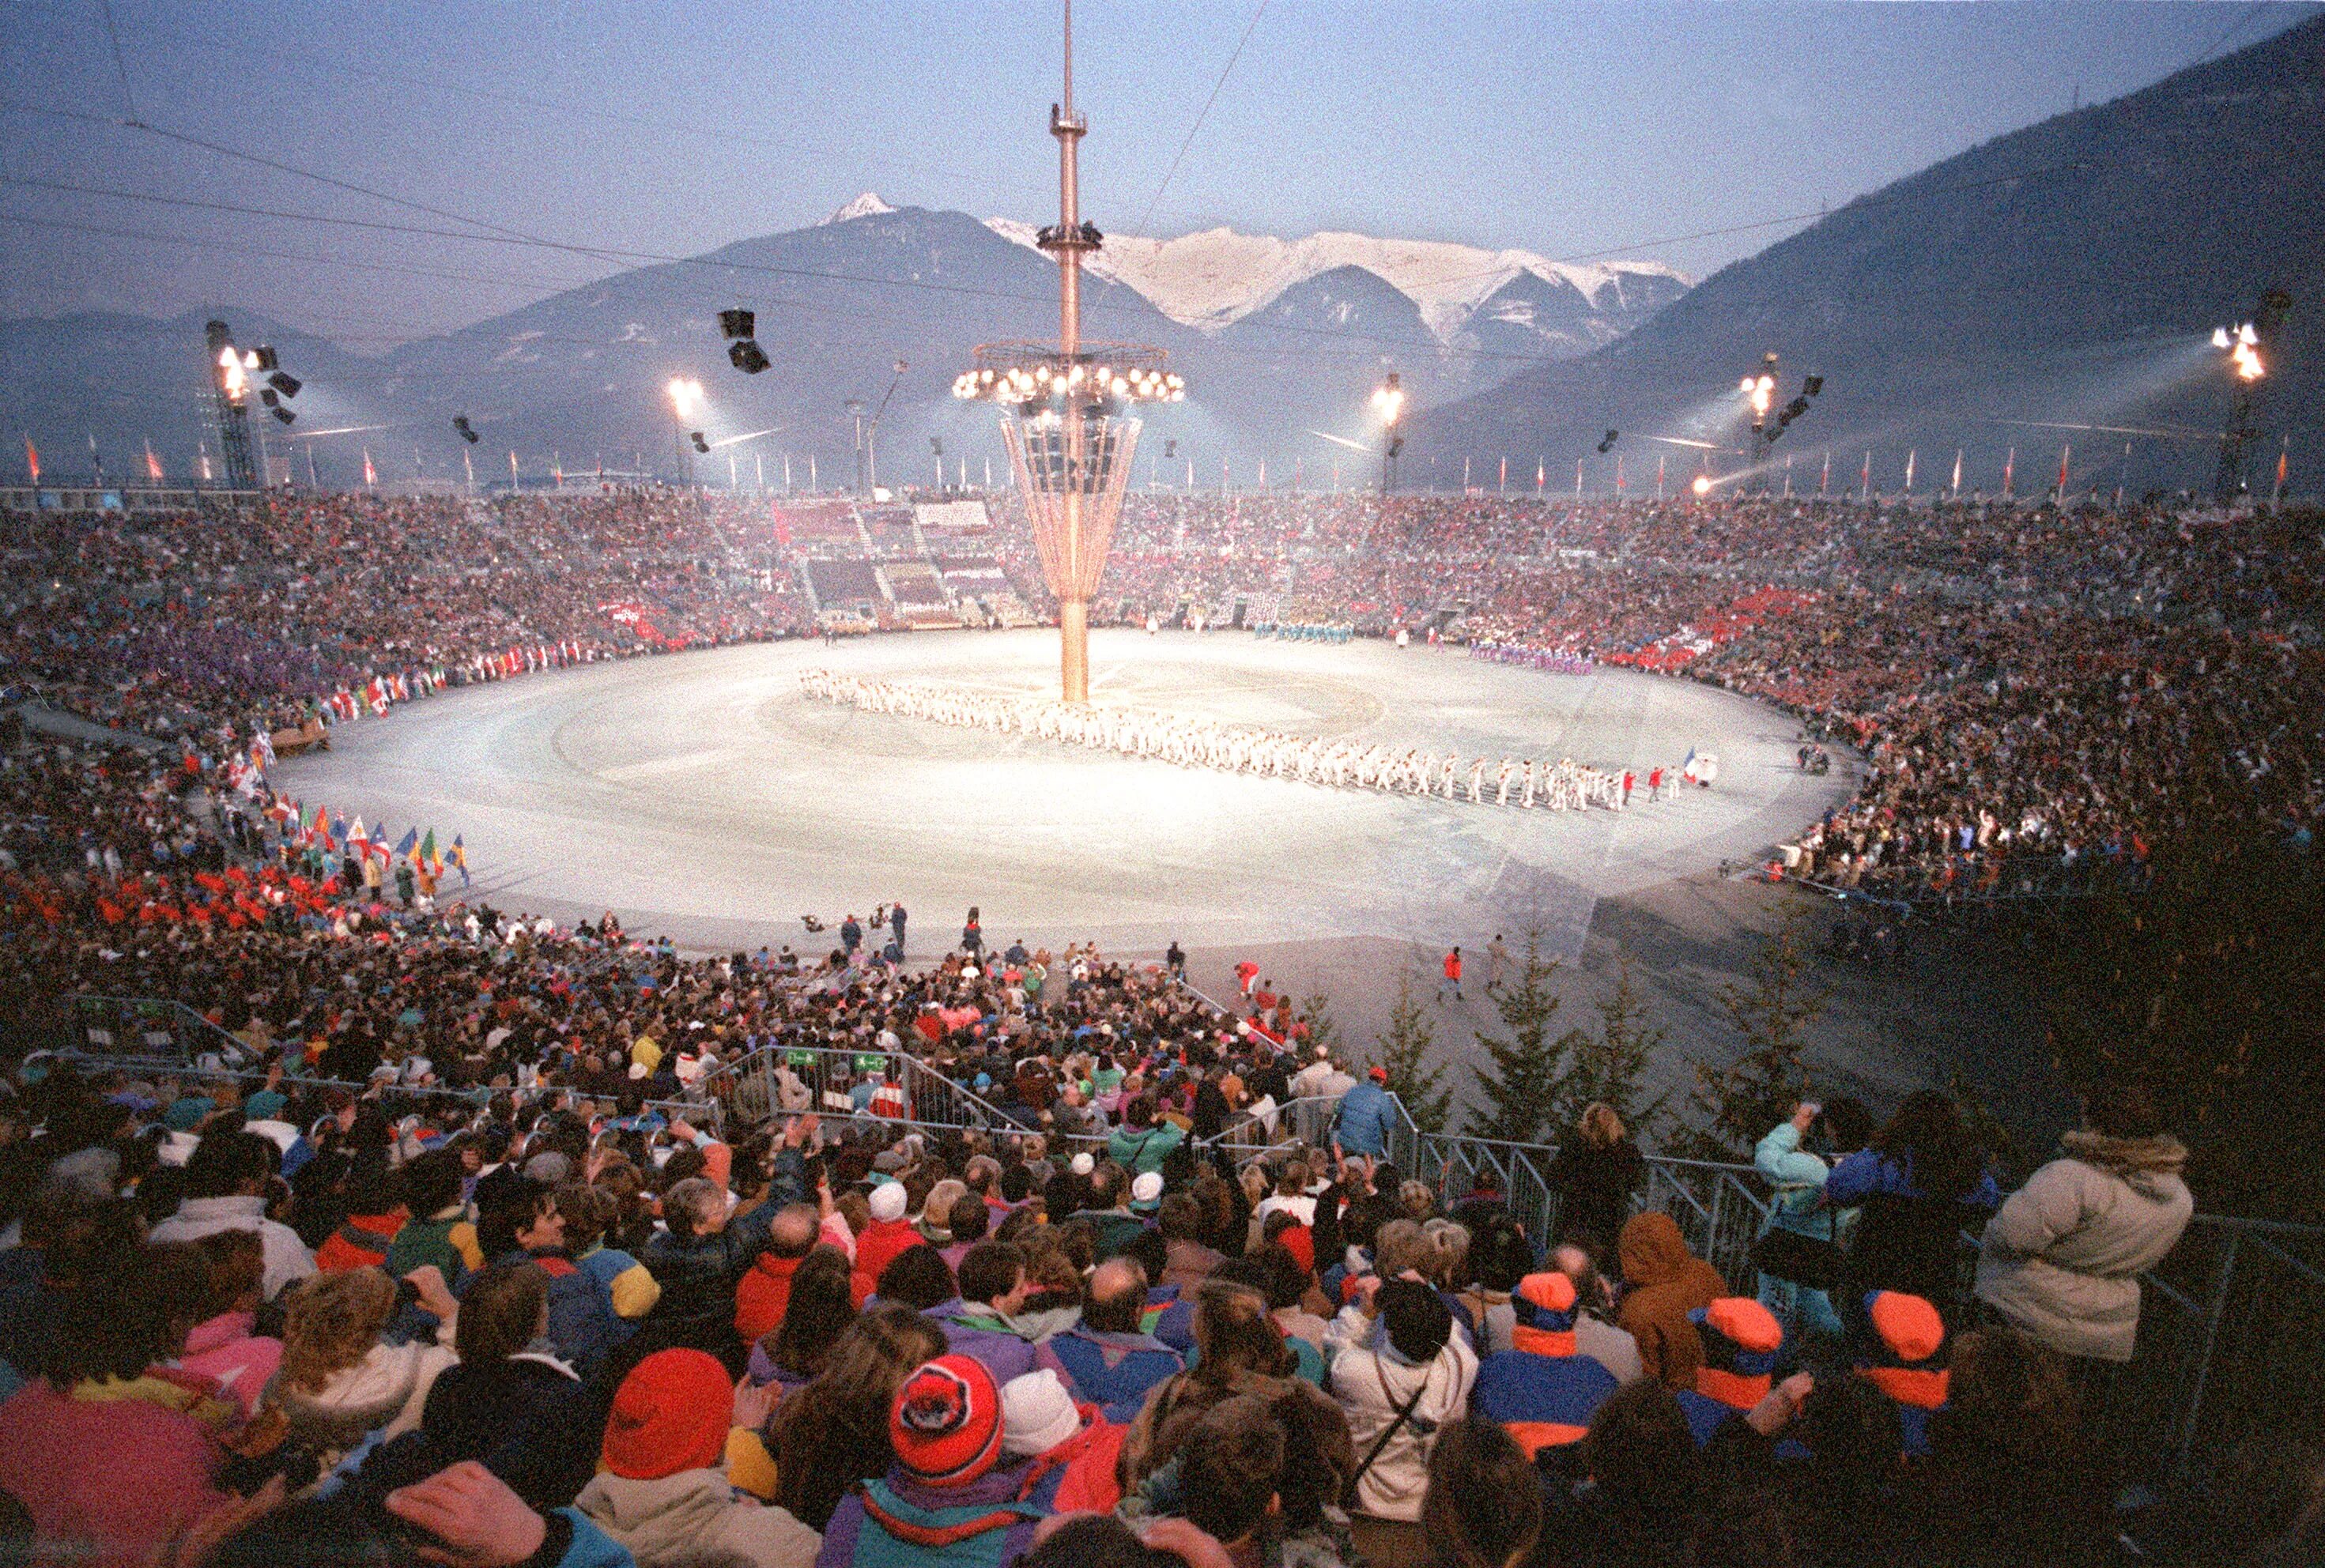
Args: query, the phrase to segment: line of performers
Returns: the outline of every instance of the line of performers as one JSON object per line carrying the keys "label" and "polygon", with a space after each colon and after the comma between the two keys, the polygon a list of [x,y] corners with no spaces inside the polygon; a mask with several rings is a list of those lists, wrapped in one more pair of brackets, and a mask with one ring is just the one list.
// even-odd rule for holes
{"label": "line of performers", "polygon": [[1003,696],[955,687],[869,679],[818,669],[801,673],[801,689],[808,697],[869,713],[903,715],[962,727],[1013,733],[1195,767],[1336,787],[1550,811],[1625,808],[1628,775],[1574,762],[1503,757],[1497,762],[1422,750],[1305,737],[1141,710],[1087,707],[1042,698]]}

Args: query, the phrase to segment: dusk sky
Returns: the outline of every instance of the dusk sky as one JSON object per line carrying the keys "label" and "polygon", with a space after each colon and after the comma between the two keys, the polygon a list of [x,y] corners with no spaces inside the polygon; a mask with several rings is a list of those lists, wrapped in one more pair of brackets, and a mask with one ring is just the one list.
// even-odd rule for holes
{"label": "dusk sky", "polygon": [[[1088,0],[1078,10],[1078,97],[1093,126],[1084,152],[1085,208],[1103,230],[1173,235],[1217,225],[1291,236],[1326,227],[1529,248],[1554,257],[1651,257],[1700,277],[1792,231],[1759,221],[1841,202],[1987,139],[2269,36],[2317,9],[2281,4],[1672,3],[1511,5],[1271,0],[1167,189],[1162,180],[1257,5]],[[1054,211],[1055,151],[1044,124],[1058,83],[1055,4],[430,4],[375,5],[114,0],[113,17],[136,115],[155,126],[542,238],[678,254],[816,221],[867,187],[894,202],[1036,219]],[[58,114],[121,118],[127,111],[98,0],[7,5],[0,196],[0,315],[107,309],[161,315],[226,302],[369,348],[477,320],[610,270],[603,263],[536,248],[366,231],[39,188],[27,180],[443,229],[465,226],[140,132]]]}

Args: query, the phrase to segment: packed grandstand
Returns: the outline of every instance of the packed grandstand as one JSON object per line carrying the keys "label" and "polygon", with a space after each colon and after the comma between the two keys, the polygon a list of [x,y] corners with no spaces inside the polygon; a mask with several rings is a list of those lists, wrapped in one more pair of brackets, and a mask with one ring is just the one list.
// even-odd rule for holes
{"label": "packed grandstand", "polygon": [[[264,782],[268,756],[451,686],[718,642],[1038,619],[1045,601],[1018,530],[828,502],[808,507],[651,493],[486,501],[308,495],[179,513],[5,514],[8,698],[0,797],[0,998],[19,1039],[122,1057],[31,1060],[0,1113],[0,1196],[21,1235],[0,1281],[1,1478],[15,1536],[93,1563],[393,1561],[424,1530],[482,1563],[1075,1563],[2104,1562],[2119,1551],[2121,1484],[2156,1471],[2099,1413],[2135,1349],[2140,1270],[2169,1253],[2192,1211],[2179,1147],[2140,1093],[2097,1093],[2066,1157],[2005,1196],[1950,1100],[1922,1092],[1879,1124],[1858,1106],[1802,1107],[1756,1150],[1788,1245],[1707,1261],[1670,1213],[1637,1211],[1639,1154],[1620,1121],[1593,1117],[1559,1167],[1562,1204],[1530,1231],[1491,1178],[1413,1180],[1389,1093],[1312,1046],[1295,1007],[1258,983],[1225,1010],[1149,965],[1081,949],[989,951],[977,929],[704,957],[631,937],[613,917],[570,928],[455,894],[458,862],[287,812]],[[1271,495],[1133,499],[1116,540],[1102,619],[1407,632],[1419,659],[1478,643],[1712,682],[1776,703],[1868,759],[1861,792],[1803,838],[1810,874],[1913,895],[2005,890],[2070,865],[2135,866],[2171,835],[2249,829],[2307,841],[2320,808],[2319,520],[2102,512],[1744,500],[1709,505]],[[2139,1523],[2152,1556],[2232,1563],[2301,1514],[2292,1459],[2254,1466]],[[1982,1235],[1974,1289],[1956,1289],[1956,1234]],[[261,1517],[235,1496],[298,1496]]]}

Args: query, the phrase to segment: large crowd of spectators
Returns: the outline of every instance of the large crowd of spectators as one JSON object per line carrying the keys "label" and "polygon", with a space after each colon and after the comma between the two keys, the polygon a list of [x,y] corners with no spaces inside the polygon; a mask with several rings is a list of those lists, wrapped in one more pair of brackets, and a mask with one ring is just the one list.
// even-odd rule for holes
{"label": "large crowd of spectators", "polygon": [[[725,503],[643,496],[474,504],[313,497],[206,517],[10,520],[16,615],[0,645],[11,693],[119,730],[101,744],[0,724],[0,1008],[25,1055],[0,1113],[0,1538],[40,1560],[113,1563],[1072,1564],[2104,1563],[2132,1536],[2151,1561],[2290,1563],[2318,1549],[2325,1457],[2279,1433],[2218,1457],[2187,1494],[2126,1517],[2120,1484],[2157,1468],[2126,1444],[2121,1370],[2137,1351],[2138,1283],[2189,1222],[2183,1150],[2135,1088],[2097,1093],[2059,1158],[2005,1196],[1950,1101],[1917,1093],[1880,1123],[1860,1108],[1803,1106],[1755,1154],[1775,1204],[1748,1277],[1726,1278],[1637,1194],[1637,1154],[1599,1106],[1554,1167],[1564,1201],[1552,1233],[1529,1233],[1499,1191],[1426,1185],[1394,1167],[1394,1084],[1350,1075],[1255,969],[1229,1015],[1153,965],[987,937],[974,913],[938,962],[908,963],[903,911],[843,923],[827,951],[686,955],[603,919],[566,927],[476,900],[397,894],[289,836],[238,770],[256,727],[322,720],[330,691],[405,672],[493,678],[524,648],[568,660],[803,629],[780,553]],[[1113,613],[1234,618],[1227,595],[1273,592],[1268,619],[1376,622],[1668,669],[1780,700],[1872,758],[1866,789],[1811,835],[1819,870],[1849,878],[1982,874],[2022,853],[2138,857],[2148,836],[2250,821],[2305,833],[2318,807],[2314,542],[2288,524],[1960,511],[1968,554],[1887,509],[1237,497],[1133,504]],[[158,1047],[133,1011],[65,1010],[70,995],[167,999],[171,1070],[102,1057]],[[1983,1232],[1972,1290],[1957,1289],[1956,1237]],[[2232,528],[2275,531],[2265,566],[2224,542]]]}
{"label": "large crowd of spectators", "polygon": [[[1807,1106],[1763,1140],[1756,1160],[1776,1197],[1755,1293],[1696,1257],[1672,1215],[1639,1206],[1620,1120],[1594,1107],[1552,1231],[1531,1234],[1495,1185],[1431,1186],[1394,1167],[1386,1074],[1353,1077],[1260,980],[1240,1019],[1213,1010],[1159,967],[987,945],[976,929],[921,970],[845,945],[812,965],[775,955],[688,961],[592,928],[431,928],[387,923],[227,944],[163,927],[140,982],[177,986],[215,1017],[214,1058],[173,1074],[35,1056],[20,1068],[0,1130],[0,1530],[31,1560],[131,1563],[449,1561],[460,1563],[1080,1564],[1981,1564],[2115,1562],[2294,1563],[2318,1545],[2325,1458],[2282,1433],[2247,1443],[2189,1490],[2126,1513],[2119,1487],[2155,1467],[2125,1445],[2117,1383],[2135,1351],[2140,1270],[2171,1250],[2191,1210],[2180,1148],[2136,1090],[2097,1093],[2058,1158],[2005,1198],[1951,1102],[1917,1093],[1880,1125],[1854,1105]],[[936,1127],[898,1086],[952,1088],[984,1113]],[[1984,1228],[1973,1296],[1954,1293],[1956,1233]],[[774,1063],[751,1104],[735,1060]]]}

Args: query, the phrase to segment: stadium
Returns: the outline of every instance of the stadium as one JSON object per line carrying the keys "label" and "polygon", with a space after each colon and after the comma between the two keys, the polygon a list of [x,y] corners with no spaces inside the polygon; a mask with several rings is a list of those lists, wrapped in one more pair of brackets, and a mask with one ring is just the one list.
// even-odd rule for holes
{"label": "stadium", "polygon": [[[525,303],[373,342],[204,302],[176,320],[68,309],[0,323],[24,469],[0,494],[0,1536],[23,1562],[850,1564],[1392,1565],[2293,1563],[2325,1543],[2325,1204],[2313,990],[2325,967],[2325,554],[2313,248],[2285,220],[2325,164],[2288,160],[2237,240],[2191,216],[2325,67],[2325,23],[2287,13],[2254,42],[2170,8],[2106,99],[2054,116],[1981,79],[1944,88],[2016,129],[1728,254],[1752,223],[1578,257],[1363,234],[1107,235],[1087,219],[1072,13],[1011,91],[1054,91],[1032,223],[857,198],[819,224],[727,245],[562,241],[339,172],[161,130],[136,108],[163,24],[105,8],[89,57],[127,115],[103,132],[333,189],[374,217],[183,195],[188,221],[349,229],[320,272],[523,292]],[[107,262],[40,268],[28,299],[83,305],[142,276],[75,213],[108,197],[59,142],[41,217]],[[1158,204],[1254,36],[1321,59],[1345,43],[1260,9],[1237,21]],[[2126,284],[2098,322],[2053,306],[2066,256]],[[490,78],[544,125],[587,119],[525,66]],[[1103,94],[1147,26],[1085,14]],[[2136,146],[2189,176],[2116,182],[2094,149]],[[591,120],[635,151],[682,128],[621,108]],[[472,272],[476,244],[589,276]],[[2014,233],[2039,278],[1993,263],[1993,234]],[[169,78],[173,106],[238,88]],[[507,154],[548,180],[570,148]]]}

